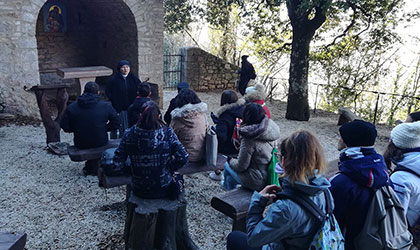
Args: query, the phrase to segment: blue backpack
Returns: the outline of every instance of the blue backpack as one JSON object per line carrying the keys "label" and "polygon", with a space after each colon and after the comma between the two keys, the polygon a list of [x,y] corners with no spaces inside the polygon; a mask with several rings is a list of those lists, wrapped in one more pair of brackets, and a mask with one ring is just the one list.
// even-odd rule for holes
{"label": "blue backpack", "polygon": [[326,213],[323,212],[317,204],[316,204],[306,195],[296,191],[285,190],[277,194],[277,198],[282,199],[287,199],[291,200],[303,208],[318,220],[318,224],[308,233],[314,235],[312,239],[308,244],[307,249],[314,250],[344,250],[344,238],[342,234],[338,224],[335,218],[333,213],[331,195],[328,189],[324,189],[323,192],[325,196],[326,204]]}

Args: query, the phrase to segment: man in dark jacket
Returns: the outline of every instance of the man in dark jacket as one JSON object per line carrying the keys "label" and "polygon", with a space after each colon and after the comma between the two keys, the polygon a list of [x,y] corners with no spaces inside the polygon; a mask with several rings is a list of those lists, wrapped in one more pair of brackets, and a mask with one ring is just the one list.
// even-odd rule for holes
{"label": "man in dark jacket", "polygon": [[128,126],[131,127],[136,124],[142,111],[142,108],[143,104],[151,100],[150,97],[151,93],[151,89],[150,85],[146,82],[143,82],[139,84],[138,95],[135,99],[133,103],[129,106],[128,111]]}
{"label": "man in dark jacket", "polygon": [[[176,108],[177,108],[176,100],[178,96],[178,95],[171,100],[168,108],[164,116],[164,120],[168,127],[171,122],[172,117],[171,116],[171,112]],[[189,88],[189,84],[186,82],[179,82],[177,86],[178,94],[182,89],[186,88]]]}
{"label": "man in dark jacket", "polygon": [[[107,84],[105,93],[109,100],[111,101],[112,105],[120,116],[121,124],[119,129],[120,135],[119,137],[121,138],[126,128],[128,128],[128,121],[127,112],[128,108],[133,102],[136,97],[138,87],[141,82],[137,76],[130,72],[130,63],[126,60],[122,60],[118,63],[117,70],[114,75],[111,79]],[[117,138],[116,131],[111,132],[111,138]]]}
{"label": "man in dark jacket", "polygon": [[[108,103],[100,100],[98,95],[99,87],[95,82],[88,82],[85,86],[83,94],[76,101],[69,105],[65,111],[62,119],[60,123],[61,128],[66,132],[74,132],[74,143],[76,147],[82,149],[99,147],[107,144],[108,140],[108,136],[107,131],[118,129],[120,123],[116,112],[112,106]],[[93,174],[94,169],[92,169],[93,162],[87,161],[84,170],[84,174]]]}
{"label": "man in dark jacket", "polygon": [[334,213],[342,231],[345,235],[345,249],[350,250],[355,249],[354,240],[358,235],[362,229],[367,213],[370,204],[375,190],[390,183],[386,165],[382,156],[375,151],[373,147],[377,134],[375,126],[371,123],[360,120],[355,120],[340,127],[339,131],[341,137],[337,148],[341,151],[339,165],[340,173],[332,178],[330,190],[333,196],[335,204]]}
{"label": "man in dark jacket", "polygon": [[248,55],[243,55],[245,56],[242,56],[241,68],[238,73],[240,74],[240,77],[238,86],[238,90],[243,96],[245,95],[245,91],[250,80],[251,79],[255,79],[256,77],[255,69],[251,63],[247,61]]}

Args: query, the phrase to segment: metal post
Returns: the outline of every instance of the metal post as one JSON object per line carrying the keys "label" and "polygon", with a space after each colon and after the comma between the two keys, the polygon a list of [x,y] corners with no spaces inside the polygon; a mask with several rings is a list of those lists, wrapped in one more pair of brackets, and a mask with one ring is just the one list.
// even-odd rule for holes
{"label": "metal post", "polygon": [[373,124],[376,124],[376,119],[378,107],[378,105],[380,97],[380,93],[378,93],[377,95],[376,106],[375,104],[374,119]]}
{"label": "metal post", "polygon": [[316,93],[315,101],[314,104],[314,108],[313,112],[315,115],[316,112],[317,102],[319,87],[321,85],[317,84]]}

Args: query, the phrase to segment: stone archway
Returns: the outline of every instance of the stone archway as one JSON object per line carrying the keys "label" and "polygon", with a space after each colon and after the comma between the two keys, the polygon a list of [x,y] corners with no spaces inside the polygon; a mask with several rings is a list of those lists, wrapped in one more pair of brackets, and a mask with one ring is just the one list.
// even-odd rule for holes
{"label": "stone archway", "polygon": [[[0,48],[2,60],[0,60],[0,105],[5,107],[3,111],[24,115],[39,116],[34,94],[25,91],[24,86],[30,87],[41,83],[39,71],[44,69],[39,67],[38,49],[36,35],[36,26],[40,11],[47,0],[22,0],[17,6],[14,1],[0,0],[0,9],[4,13],[0,27],[4,32],[4,36],[0,38]],[[137,67],[132,70],[142,76],[150,76],[152,82],[159,84],[160,96],[162,91],[163,75],[163,19],[164,13],[162,0],[121,0],[117,1],[111,0],[94,0],[88,1],[74,0],[68,2],[86,2],[99,4],[116,2],[126,6],[122,16],[131,15],[134,19],[137,38],[137,54],[133,60],[137,62]],[[96,41],[102,41],[97,45],[105,49],[114,44],[109,41],[104,43],[99,36]],[[118,61],[110,63],[110,67],[114,69]],[[111,9],[104,10],[110,13],[100,13],[112,16]],[[65,0],[56,0],[56,2],[65,2]],[[102,59],[110,61],[119,59]],[[97,58],[89,58],[94,62]],[[115,30],[115,37],[119,31]],[[96,6],[91,4],[90,8]],[[111,55],[100,55],[106,57]],[[96,52],[100,50],[95,48]]]}

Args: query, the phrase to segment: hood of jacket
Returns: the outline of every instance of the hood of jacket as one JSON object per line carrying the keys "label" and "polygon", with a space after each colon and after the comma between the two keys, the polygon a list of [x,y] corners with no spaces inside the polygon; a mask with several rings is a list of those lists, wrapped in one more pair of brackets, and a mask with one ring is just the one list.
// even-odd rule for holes
{"label": "hood of jacket", "polygon": [[[341,173],[345,174],[358,184],[365,187],[374,188],[378,188],[384,186],[389,183],[389,177],[386,165],[382,155],[378,154],[373,148],[365,148],[351,147],[343,150],[340,155],[339,169]],[[346,151],[351,151],[350,157],[346,155]],[[355,153],[358,149],[360,153]]]}
{"label": "hood of jacket", "polygon": [[420,152],[409,152],[403,154],[403,159],[400,161],[394,161],[394,163],[410,169],[414,171],[418,174],[420,174]]}
{"label": "hood of jacket", "polygon": [[324,190],[329,188],[331,186],[329,181],[324,177],[320,175],[316,175],[316,176],[310,179],[309,183],[305,183],[298,181],[293,184],[289,182],[287,177],[285,177],[282,181],[282,185],[283,189],[296,189],[303,193],[308,195],[309,196],[313,196]]}
{"label": "hood of jacket", "polygon": [[280,138],[280,130],[277,124],[266,116],[265,116],[261,123],[257,124],[241,126],[239,129],[239,135],[245,138],[252,139],[254,139],[266,141],[272,141],[276,140]]}
{"label": "hood of jacket", "polygon": [[85,93],[78,97],[77,102],[80,107],[84,108],[88,108],[93,106],[99,102],[99,95],[90,93]]}
{"label": "hood of jacket", "polygon": [[233,113],[234,115],[234,117],[242,117],[242,107],[246,102],[246,100],[242,98],[237,101],[238,102],[222,105],[224,106],[219,107],[215,114],[216,117],[220,117],[223,113],[229,111]]}
{"label": "hood of jacket", "polygon": [[249,99],[250,101],[263,100],[265,99],[266,95],[264,87],[264,85],[260,84],[256,84],[255,86],[249,87],[249,91],[247,87],[247,91],[245,97]]}
{"label": "hood of jacket", "polygon": [[195,114],[202,113],[206,113],[207,111],[207,104],[203,102],[201,102],[197,104],[187,104],[183,106],[180,108],[175,108],[171,113],[172,119],[191,117],[193,117],[197,115]]}

